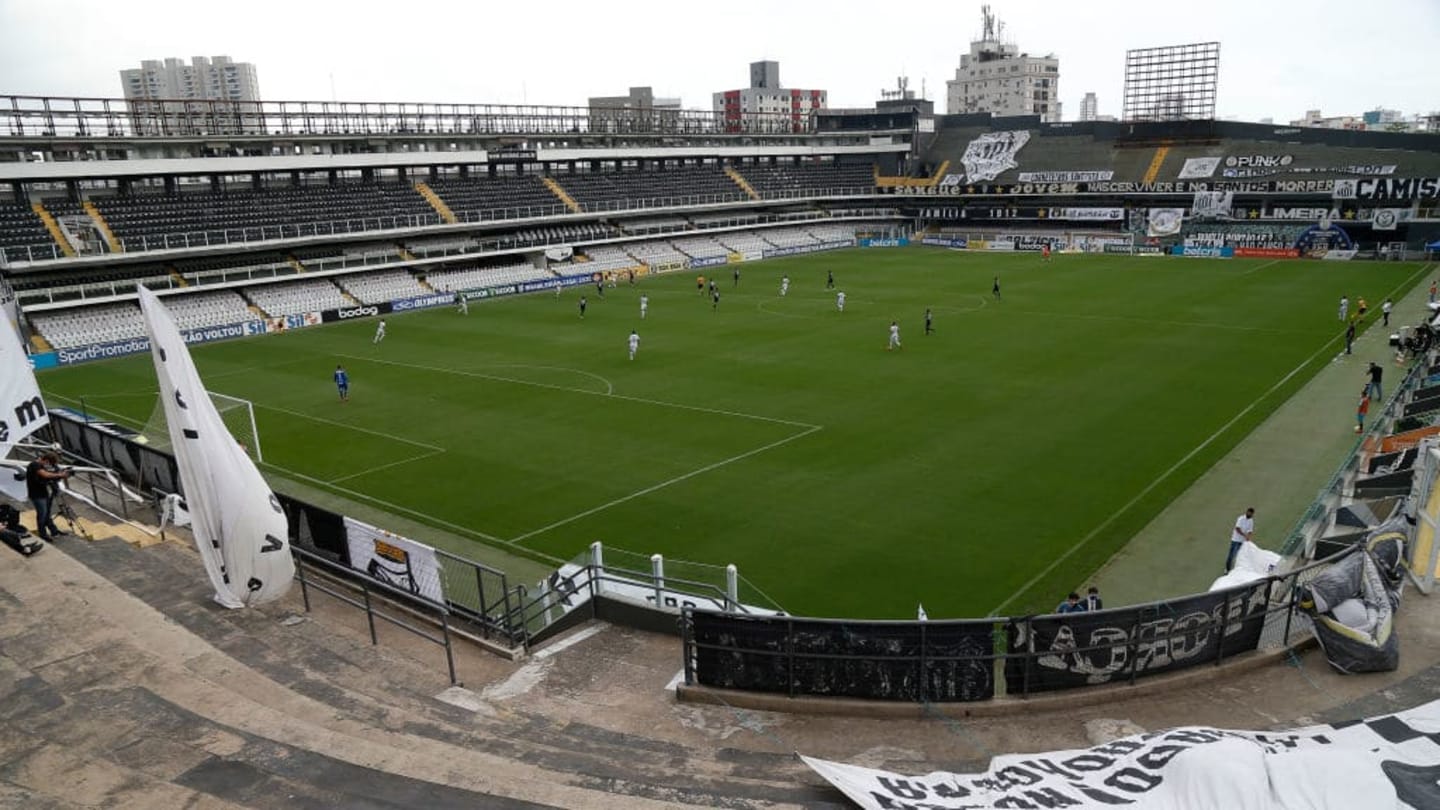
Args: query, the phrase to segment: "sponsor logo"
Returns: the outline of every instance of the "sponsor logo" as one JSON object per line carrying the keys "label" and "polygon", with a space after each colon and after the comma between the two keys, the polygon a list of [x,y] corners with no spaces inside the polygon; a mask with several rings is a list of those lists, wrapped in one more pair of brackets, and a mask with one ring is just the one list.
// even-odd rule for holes
{"label": "sponsor logo", "polygon": [[1052,219],[1079,221],[1118,221],[1124,219],[1124,208],[1047,208],[1047,218]]}
{"label": "sponsor logo", "polygon": [[513,163],[534,162],[537,158],[537,152],[534,150],[505,150],[501,151],[489,151],[487,154],[487,161],[491,163]]}
{"label": "sponsor logo", "polygon": [[926,245],[939,246],[953,248],[968,248],[968,237],[922,237],[921,244]]}
{"label": "sponsor logo", "polygon": [[969,143],[961,159],[970,182],[985,181],[992,180],[1003,172],[1017,167],[1016,155],[1028,142],[1031,136],[1027,130],[984,133]]}
{"label": "sponsor logo", "polygon": [[1221,258],[1229,258],[1234,256],[1234,249],[1230,247],[1186,246],[1177,245],[1172,250],[1173,255],[1192,257]]}
{"label": "sponsor logo", "polygon": [[1248,167],[1275,168],[1289,166],[1293,161],[1293,155],[1287,154],[1283,155],[1252,155],[1230,156],[1225,159],[1225,167]]}
{"label": "sponsor logo", "polygon": [[1097,170],[1093,171],[1056,171],[1034,172],[1020,172],[1017,176],[1018,181],[1022,183],[1059,183],[1108,181],[1113,179],[1114,172],[1109,170]]}
{"label": "sponsor logo", "polygon": [[1249,247],[1236,247],[1234,251],[1234,256],[1240,258],[1296,258],[1300,255],[1298,250],[1291,248]]}
{"label": "sponsor logo", "polygon": [[801,245],[763,250],[762,257],[767,258],[811,253],[851,247],[855,244],[851,240],[821,243],[814,245]]}
{"label": "sponsor logo", "polygon": [[909,240],[902,238],[865,238],[859,240],[859,246],[864,247],[900,247],[909,245]]}
{"label": "sponsor logo", "polygon": [[1372,226],[1376,231],[1383,230],[1391,231],[1395,230],[1400,219],[1399,214],[1396,209],[1378,209],[1373,212]]}
{"label": "sponsor logo", "polygon": [[1276,207],[1271,209],[1264,218],[1286,220],[1317,221],[1338,218],[1339,214],[1326,208],[1304,207],[1287,208],[1283,207]]}
{"label": "sponsor logo", "polygon": [[1151,245],[1134,245],[1119,243],[1109,243],[1104,246],[1104,252],[1109,253],[1116,253],[1153,256],[1158,255],[1162,255],[1163,252],[1159,246]]}
{"label": "sponsor logo", "polygon": [[33,354],[29,356],[30,363],[35,370],[42,370],[56,367],[58,364],[58,359],[55,352],[46,352]]}
{"label": "sponsor logo", "polygon": [[73,349],[61,349],[56,352],[57,360],[60,365],[65,365],[99,359],[122,356],[147,351],[151,347],[148,338],[137,338],[129,340],[99,344],[94,344]]}
{"label": "sponsor logo", "polygon": [[375,316],[379,314],[378,308],[374,306],[363,306],[349,309],[340,309],[336,310],[336,317],[341,320],[354,318]]}
{"label": "sponsor logo", "polygon": [[[47,413],[43,401],[38,395],[28,400],[23,401],[13,409],[19,427],[23,428],[34,421],[44,418]],[[0,421],[0,425],[5,424]]]}
{"label": "sponsor logo", "polygon": [[690,268],[702,268],[726,264],[729,263],[728,256],[714,256],[694,259],[690,261]]}
{"label": "sponsor logo", "polygon": [[433,295],[421,296],[393,301],[391,305],[392,311],[404,311],[428,308],[446,305],[454,302],[454,296],[449,294],[435,294]]}
{"label": "sponsor logo", "polygon": [[1028,251],[1040,251],[1047,245],[1053,247],[1059,246],[1063,241],[1060,237],[1028,235],[1020,235],[1012,238],[1011,242],[1015,250]]}
{"label": "sponsor logo", "polygon": [[1015,251],[1015,245],[1012,240],[997,240],[990,241],[985,244],[985,248],[992,251]]}
{"label": "sponsor logo", "polygon": [[1348,261],[1353,259],[1356,255],[1358,251],[1355,249],[1330,249],[1322,257],[1323,260],[1341,261]]}

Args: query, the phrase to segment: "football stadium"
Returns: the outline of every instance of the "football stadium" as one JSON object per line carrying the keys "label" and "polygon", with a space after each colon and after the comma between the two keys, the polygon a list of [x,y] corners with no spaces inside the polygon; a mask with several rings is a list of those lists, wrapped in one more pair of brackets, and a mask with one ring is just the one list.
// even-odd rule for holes
{"label": "football stadium", "polygon": [[[1216,116],[1217,42],[1127,52],[1124,118],[1061,118],[1052,57],[1022,55],[987,8],[943,108],[901,83],[868,108],[830,107],[824,91],[786,88],[773,60],[750,65],[751,84],[699,109],[632,91],[582,106],[188,97],[143,88],[201,61],[120,71],[125,97],[3,94],[0,139],[1,534],[16,553],[0,580],[0,658],[11,675],[0,796],[6,806],[421,807],[1438,807],[1440,623],[1428,603],[1440,565],[1440,133],[1422,126],[1275,125]],[[986,71],[1014,63],[1029,107],[988,108]],[[219,56],[203,65],[243,87],[255,69]]]}

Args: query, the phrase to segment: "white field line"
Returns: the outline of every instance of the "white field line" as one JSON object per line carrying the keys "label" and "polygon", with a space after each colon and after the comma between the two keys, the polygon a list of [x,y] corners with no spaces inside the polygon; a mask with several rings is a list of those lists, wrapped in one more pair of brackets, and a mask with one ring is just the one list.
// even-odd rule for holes
{"label": "white field line", "polygon": [[664,401],[570,387],[443,367],[428,366],[349,355],[338,355],[348,359],[407,368],[490,380],[566,392],[670,408],[742,418],[814,430],[818,430],[821,426],[807,423],[753,414]]}
{"label": "white field line", "polygon": [[[1283,386],[1309,364],[1325,353],[1336,338],[1331,338],[1321,347],[1243,409],[1113,513],[992,610],[988,616],[998,616],[1007,607],[1072,555],[1090,542],[1103,530],[1126,512],[1185,464],[1227,431],[1236,423],[1268,397]],[[1422,266],[1418,271],[1391,291],[1391,298],[1399,290],[1411,283],[1415,278],[1428,270],[1428,266]]]}
{"label": "white field line", "polygon": [[379,431],[369,429],[342,422],[315,416],[301,412],[259,402],[252,401],[255,407],[276,411],[292,416],[348,429],[427,449],[435,453],[444,452],[445,448],[430,444]]}
{"label": "white field line", "polygon": [[412,509],[363,493],[277,465],[267,462],[258,462],[259,466],[263,466],[277,471],[287,476],[292,477],[344,494],[357,500],[380,506],[395,512],[412,516],[430,524],[447,528],[460,533],[492,542],[504,544],[508,542],[503,539],[468,527],[443,520],[427,513]]}
{"label": "white field line", "polygon": [[1278,263],[1283,260],[1279,259],[1275,259],[1241,272],[1240,275],[1247,275]]}
{"label": "white field line", "polygon": [[444,453],[444,450],[435,450],[373,467],[357,472],[330,479],[328,483],[332,485],[336,483],[371,474],[406,464],[431,458]]}
{"label": "white field line", "polygon": [[754,449],[711,464],[640,490],[515,537],[506,542],[517,545],[523,540],[584,518],[615,506],[675,484],[767,451],[804,437],[821,430],[820,426],[811,426],[803,431]]}
{"label": "white field line", "polygon": [[1294,334],[1311,334],[1307,331],[1279,329],[1267,327],[1233,325],[1199,322],[1188,322],[1105,315],[1091,315],[1069,312],[1057,312],[1007,308],[1007,312],[1019,314],[1072,319],[1107,321],[1117,321],[1164,326],[1206,328],[1226,330],[1264,332]]}

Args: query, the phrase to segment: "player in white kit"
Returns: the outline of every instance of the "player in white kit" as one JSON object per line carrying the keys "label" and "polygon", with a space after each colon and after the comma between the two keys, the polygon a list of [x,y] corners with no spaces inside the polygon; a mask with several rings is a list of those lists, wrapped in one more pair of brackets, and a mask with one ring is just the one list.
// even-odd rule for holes
{"label": "player in white kit", "polygon": [[780,291],[780,296],[785,297],[787,294],[790,281],[788,275],[782,276]]}
{"label": "player in white kit", "polygon": [[648,295],[644,294],[640,297],[640,315],[641,319],[645,319],[648,308]]}
{"label": "player in white kit", "polygon": [[638,350],[639,340],[638,334],[633,329],[628,339],[629,359],[633,361]]}
{"label": "player in white kit", "polygon": [[386,331],[386,322],[382,318],[378,323],[376,332],[372,341],[372,343],[377,344],[385,339]]}
{"label": "player in white kit", "polygon": [[845,307],[846,294],[842,291],[837,293],[836,305],[839,312],[843,312]]}
{"label": "player in white kit", "polygon": [[892,320],[889,330],[889,342],[887,347],[887,351],[899,348],[902,348],[900,339],[898,323]]}

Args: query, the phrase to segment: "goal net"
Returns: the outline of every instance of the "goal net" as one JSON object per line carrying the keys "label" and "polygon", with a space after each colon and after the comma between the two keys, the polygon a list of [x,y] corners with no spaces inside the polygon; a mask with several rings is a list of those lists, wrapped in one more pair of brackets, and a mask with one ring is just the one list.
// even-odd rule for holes
{"label": "goal net", "polygon": [[[263,462],[263,457],[253,404],[248,400],[211,391],[207,393],[225,425],[233,437],[244,446],[254,460]],[[164,450],[172,449],[164,404],[158,397],[154,408],[141,433],[149,446]]]}

